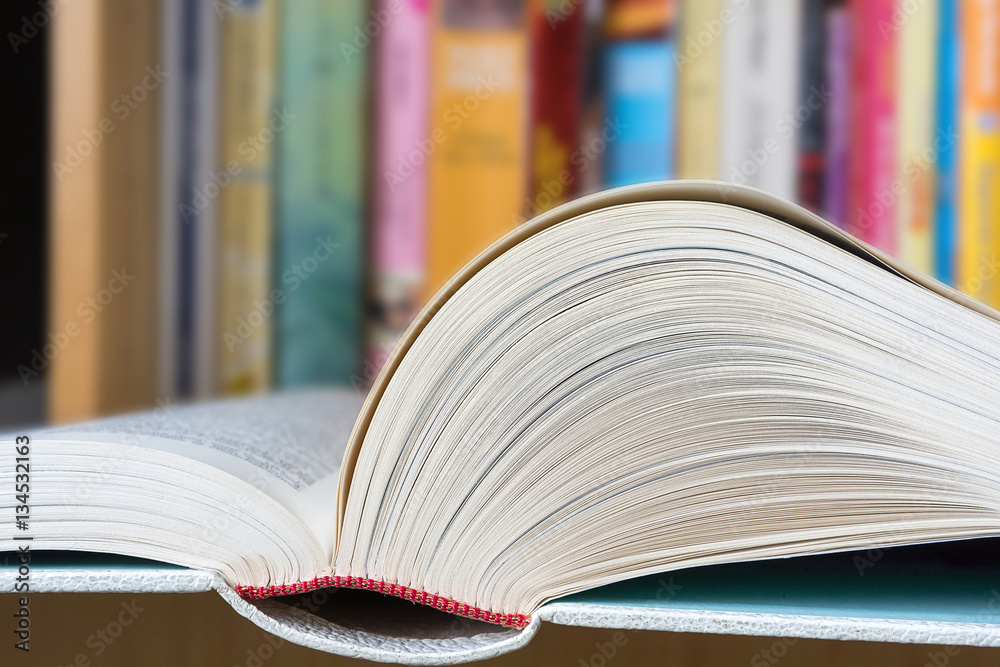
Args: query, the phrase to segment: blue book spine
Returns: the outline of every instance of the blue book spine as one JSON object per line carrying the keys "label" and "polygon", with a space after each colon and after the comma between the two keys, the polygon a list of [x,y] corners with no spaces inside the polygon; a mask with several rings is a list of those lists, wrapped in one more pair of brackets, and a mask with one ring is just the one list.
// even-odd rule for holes
{"label": "blue book spine", "polygon": [[934,270],[938,279],[948,284],[954,284],[957,247],[957,178],[958,174],[957,159],[958,146],[954,138],[958,128],[958,109],[960,93],[960,36],[958,30],[958,3],[954,0],[940,0],[938,35],[939,44],[937,70],[938,85],[936,107],[936,125],[935,146],[938,150],[935,208],[933,220]]}
{"label": "blue book spine", "polygon": [[614,42],[608,45],[605,52],[606,109],[605,140],[607,144],[604,177],[608,188],[672,178],[674,173],[676,73],[673,60],[674,42],[673,37],[655,40]]}

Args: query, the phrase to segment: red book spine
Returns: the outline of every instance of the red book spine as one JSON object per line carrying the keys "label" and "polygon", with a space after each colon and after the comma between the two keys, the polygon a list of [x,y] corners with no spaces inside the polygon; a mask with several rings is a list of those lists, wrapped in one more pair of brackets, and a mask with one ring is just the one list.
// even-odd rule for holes
{"label": "red book spine", "polygon": [[582,43],[585,9],[582,4],[548,0],[533,0],[531,16],[531,117],[529,182],[527,192],[529,197],[520,213],[521,222],[573,198],[579,190],[579,174],[572,157],[579,146],[583,48]]}

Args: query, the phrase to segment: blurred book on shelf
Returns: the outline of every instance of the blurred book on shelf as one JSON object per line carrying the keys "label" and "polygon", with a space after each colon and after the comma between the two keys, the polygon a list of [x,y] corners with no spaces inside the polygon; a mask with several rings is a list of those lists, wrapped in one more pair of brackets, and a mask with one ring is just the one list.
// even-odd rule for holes
{"label": "blurred book on shelf", "polygon": [[[391,350],[424,303],[464,263],[529,218],[596,189],[677,177],[736,181],[792,199],[906,263],[995,306],[1000,305],[1000,57],[997,48],[1000,2],[845,0],[242,0],[160,2],[157,11],[127,0],[62,9],[52,25],[49,330],[80,324],[74,343],[54,359],[21,364],[47,376],[52,419],[62,420],[162,402],[309,384],[340,384],[365,393]],[[84,324],[77,305],[98,298],[123,265],[138,278]],[[167,72],[144,88],[148,72]]]}

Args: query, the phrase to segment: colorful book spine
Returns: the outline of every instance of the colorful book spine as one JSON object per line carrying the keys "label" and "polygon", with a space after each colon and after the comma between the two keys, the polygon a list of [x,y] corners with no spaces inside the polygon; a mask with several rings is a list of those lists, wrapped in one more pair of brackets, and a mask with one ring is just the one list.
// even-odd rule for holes
{"label": "colorful book spine", "polygon": [[680,178],[703,179],[719,179],[719,124],[721,100],[721,64],[723,35],[728,26],[724,21],[729,15],[723,16],[723,0],[682,0],[680,6],[680,37],[674,57],[674,63],[679,73],[678,94],[677,172]]}
{"label": "colorful book spine", "polygon": [[964,48],[962,70],[964,76],[961,103],[960,183],[958,285],[964,292],[995,307],[1000,307],[1000,77],[1000,0],[978,0],[961,4],[961,36]]}
{"label": "colorful book spine", "polygon": [[526,7],[524,2],[484,3],[473,0],[445,0],[432,4],[433,17],[432,42],[431,108],[425,153],[420,157],[429,161],[429,227],[427,277],[424,294],[432,295],[471,259],[512,228],[524,204],[527,180],[528,112],[528,58],[529,44]]}
{"label": "colorful book spine", "polygon": [[371,268],[367,330],[367,352],[361,379],[363,388],[370,385],[394,346],[421,306],[425,264],[427,177],[426,161],[421,154],[427,137],[430,30],[429,10],[426,0],[381,0],[375,5],[377,13],[398,10],[398,15],[386,23],[374,46],[375,143],[372,188],[370,243]]}
{"label": "colorful book spine", "polygon": [[804,0],[802,11],[802,38],[800,42],[800,55],[801,71],[799,89],[799,114],[802,118],[798,138],[798,178],[797,191],[799,203],[815,212],[822,211],[825,167],[824,129],[828,104],[826,91],[825,52],[826,31],[825,14],[826,0]]}
{"label": "colorful book spine", "polygon": [[933,270],[931,223],[933,211],[935,165],[938,159],[934,124],[936,41],[938,14],[937,0],[926,0],[899,26],[898,82],[898,134],[896,180],[899,194],[897,205],[897,238],[899,258],[911,267],[925,274],[931,274]]}
{"label": "colorful book spine", "polygon": [[848,4],[851,17],[851,65],[852,99],[850,157],[849,215],[848,230],[855,236],[890,254],[897,253],[896,212],[899,186],[896,181],[897,145],[896,91],[897,29],[893,16],[894,0],[851,0]]}
{"label": "colorful book spine", "polygon": [[521,222],[575,197],[579,187],[578,178],[579,160],[574,160],[573,155],[580,143],[580,119],[582,75],[584,8],[559,0],[533,0],[531,8],[531,163],[529,173],[528,198],[516,222]]}
{"label": "colorful book spine", "polygon": [[217,191],[219,223],[218,254],[218,323],[218,386],[223,393],[232,394],[264,391],[271,385],[271,319],[257,312],[258,305],[268,301],[271,290],[271,221],[272,199],[271,177],[272,143],[264,140],[273,133],[274,85],[275,4],[270,0],[259,0],[234,6],[221,22],[221,57],[220,142],[215,169],[200,189],[205,198]]}
{"label": "colorful book spine", "polygon": [[[756,187],[790,200],[796,199],[797,141],[802,122],[814,113],[814,109],[799,110],[799,42],[801,38],[800,3],[796,0],[764,0],[757,2],[726,0],[725,10],[734,18],[723,33],[723,77],[720,175],[723,179]],[[820,105],[826,101],[817,98]]]}
{"label": "colorful book spine", "polygon": [[571,157],[575,162],[579,185],[578,194],[583,195],[600,191],[603,186],[604,156],[608,143],[602,134],[606,131],[607,123],[604,111],[603,46],[604,5],[600,2],[587,2],[582,7],[584,18],[582,55],[583,67],[580,116],[580,145]]}
{"label": "colorful book spine", "polygon": [[825,132],[825,163],[823,193],[823,210],[826,218],[839,227],[846,228],[849,215],[849,180],[850,160],[849,156],[850,136],[849,127],[851,108],[850,67],[850,20],[846,6],[842,3],[828,7],[825,16],[826,43],[825,52],[825,78],[829,99],[826,111]]}
{"label": "colorful book spine", "polygon": [[937,152],[937,171],[935,181],[935,193],[933,227],[934,273],[939,280],[951,285],[955,285],[955,268],[957,251],[958,171],[957,157],[958,153],[959,103],[961,93],[960,82],[960,44],[958,0],[939,0],[939,15],[937,39],[937,91],[935,107],[935,148]]}
{"label": "colorful book spine", "polygon": [[608,6],[605,54],[605,106],[609,126],[604,175],[606,188],[672,178],[674,174],[675,114],[677,71],[674,61],[675,38],[674,31],[675,5],[673,1],[618,0]]}
{"label": "colorful book spine", "polygon": [[340,1],[304,0],[280,3],[279,100],[273,117],[276,146],[276,219],[272,295],[246,319],[251,327],[262,318],[273,318],[275,326],[275,384],[280,387],[322,383],[349,384],[362,366],[362,324],[365,251],[363,228],[366,163],[366,79],[370,39],[364,29],[373,18],[362,0]]}

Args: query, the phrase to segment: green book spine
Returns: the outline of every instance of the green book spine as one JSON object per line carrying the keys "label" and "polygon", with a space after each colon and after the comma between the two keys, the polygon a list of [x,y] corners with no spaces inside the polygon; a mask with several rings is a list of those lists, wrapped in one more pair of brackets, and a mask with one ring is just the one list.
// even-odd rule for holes
{"label": "green book spine", "polygon": [[314,384],[347,384],[359,368],[362,355],[362,334],[364,234],[365,115],[368,49],[356,46],[356,27],[364,26],[366,3],[362,0],[303,0],[280,3],[279,108],[288,117],[285,126],[275,133],[277,160],[274,260],[275,384],[280,387]]}

